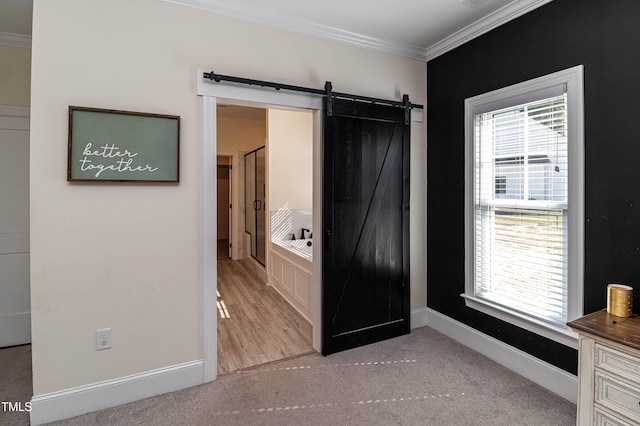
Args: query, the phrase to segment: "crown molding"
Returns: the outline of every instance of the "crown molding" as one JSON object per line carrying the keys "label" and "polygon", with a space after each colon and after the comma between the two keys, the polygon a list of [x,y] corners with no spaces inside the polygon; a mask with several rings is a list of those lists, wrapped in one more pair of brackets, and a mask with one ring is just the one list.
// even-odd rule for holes
{"label": "crown molding", "polygon": [[343,30],[275,12],[265,7],[248,6],[225,0],[162,0],[167,2],[196,8],[228,16],[274,27],[290,31],[336,41],[356,46],[369,48],[380,51],[426,61],[426,49],[421,47],[383,40]]}
{"label": "crown molding", "polygon": [[10,46],[17,47],[24,47],[31,48],[32,37],[28,35],[4,32],[0,32],[0,45]]}
{"label": "crown molding", "polygon": [[509,21],[525,14],[553,0],[515,0],[503,7],[446,38],[428,48],[379,39],[332,27],[275,12],[264,7],[249,6],[226,0],[162,0],[166,2],[195,8],[286,30],[336,41],[420,60],[427,61],[445,53]]}
{"label": "crown molding", "polygon": [[435,58],[464,44],[465,43],[486,33],[508,22],[534,10],[554,0],[515,0],[510,3],[481,19],[462,29],[429,47],[426,50],[427,61]]}

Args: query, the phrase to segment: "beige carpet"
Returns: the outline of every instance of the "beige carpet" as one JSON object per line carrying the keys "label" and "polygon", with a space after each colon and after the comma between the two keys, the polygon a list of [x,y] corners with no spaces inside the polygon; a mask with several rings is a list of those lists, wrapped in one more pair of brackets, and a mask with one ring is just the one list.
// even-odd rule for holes
{"label": "beige carpet", "polygon": [[409,335],[325,357],[314,354],[222,376],[215,382],[62,421],[55,425],[225,425],[461,425],[519,425],[550,426],[575,425],[576,406],[427,327],[415,330]]}
{"label": "beige carpet", "polygon": [[[13,403],[14,407],[16,403],[22,404],[20,408],[25,409],[25,403],[31,400],[32,394],[31,345],[24,345],[13,347],[0,349],[0,402]],[[3,405],[0,405],[0,426],[20,426],[29,424],[29,414],[25,411],[13,411],[3,410]]]}

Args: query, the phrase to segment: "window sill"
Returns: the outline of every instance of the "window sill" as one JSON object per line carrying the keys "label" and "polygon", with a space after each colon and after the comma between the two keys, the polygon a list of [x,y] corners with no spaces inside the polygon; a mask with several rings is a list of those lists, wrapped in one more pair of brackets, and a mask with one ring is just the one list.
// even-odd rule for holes
{"label": "window sill", "polygon": [[578,349],[578,334],[574,332],[569,328],[557,326],[537,320],[481,298],[464,293],[460,295],[465,299],[466,306],[497,318],[547,338],[575,349]]}

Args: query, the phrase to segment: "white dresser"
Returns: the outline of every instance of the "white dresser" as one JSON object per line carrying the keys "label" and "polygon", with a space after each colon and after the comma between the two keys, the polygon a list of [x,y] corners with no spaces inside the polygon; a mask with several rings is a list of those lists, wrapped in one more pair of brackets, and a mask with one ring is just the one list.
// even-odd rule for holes
{"label": "white dresser", "polygon": [[605,425],[610,426],[625,426],[640,425],[640,317],[622,318],[608,314],[606,310],[601,310],[568,324],[580,334],[578,377],[579,384],[577,422],[577,426]]}

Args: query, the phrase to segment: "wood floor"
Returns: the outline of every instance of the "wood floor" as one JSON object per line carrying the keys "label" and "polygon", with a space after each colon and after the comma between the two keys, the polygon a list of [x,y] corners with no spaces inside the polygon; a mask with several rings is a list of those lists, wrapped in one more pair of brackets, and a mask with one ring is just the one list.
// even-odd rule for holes
{"label": "wood floor", "polygon": [[218,263],[218,375],[241,369],[281,359],[313,352],[311,325],[280,296],[273,288],[266,285],[257,274],[251,260],[232,260],[219,255]]}

